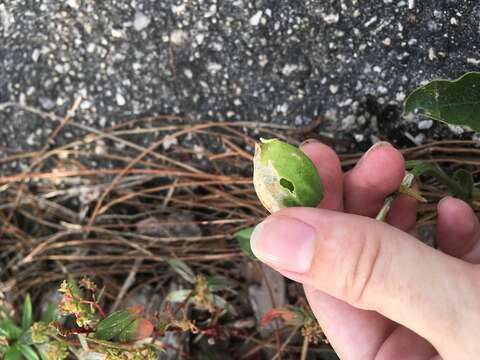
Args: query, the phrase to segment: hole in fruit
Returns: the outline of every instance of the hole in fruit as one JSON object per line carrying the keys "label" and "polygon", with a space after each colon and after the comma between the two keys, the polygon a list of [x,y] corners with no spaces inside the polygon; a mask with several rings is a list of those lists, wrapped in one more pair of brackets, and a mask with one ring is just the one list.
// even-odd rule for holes
{"label": "hole in fruit", "polygon": [[280,181],[280,185],[285,188],[289,190],[289,191],[293,193],[294,191],[294,187],[293,183],[288,180],[284,178],[281,178]]}

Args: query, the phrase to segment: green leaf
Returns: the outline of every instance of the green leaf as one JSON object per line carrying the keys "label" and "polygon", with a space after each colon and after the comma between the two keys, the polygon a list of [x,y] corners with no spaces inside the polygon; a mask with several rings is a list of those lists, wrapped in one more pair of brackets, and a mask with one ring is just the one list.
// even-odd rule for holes
{"label": "green leaf", "polygon": [[49,357],[48,356],[43,349],[40,349],[37,345],[37,350],[40,356],[41,360],[51,360],[47,358]]}
{"label": "green leaf", "polygon": [[98,323],[97,328],[95,332],[95,338],[108,341],[119,337],[124,332],[129,330],[129,326],[136,320],[135,315],[131,314],[128,310],[121,310],[113,313]]}
{"label": "green leaf", "polygon": [[428,174],[434,177],[449,189],[450,194],[467,202],[471,202],[473,198],[478,197],[478,189],[473,186],[473,179],[469,173],[464,170],[460,170],[455,173],[454,177],[451,177],[447,174],[435,163],[416,160],[406,161],[406,166],[410,173],[411,173],[416,177],[420,176],[424,174]]}
{"label": "green leaf", "polygon": [[311,207],[316,207],[322,199],[324,195],[324,190],[315,166],[312,162],[299,148],[284,142],[277,139],[260,139],[262,143],[256,144],[255,149],[253,182],[258,197],[266,209],[270,212],[274,212],[286,207],[300,206]]}
{"label": "green leaf", "polygon": [[140,321],[139,319],[135,319],[125,327],[120,333],[117,337],[119,342],[130,342],[134,340],[135,339],[135,335],[137,331]]}
{"label": "green leaf", "polygon": [[25,331],[31,326],[32,322],[32,307],[31,298],[29,294],[27,294],[24,301],[23,312],[21,327],[23,331]]}
{"label": "green leaf", "polygon": [[213,276],[211,276],[207,277],[207,284],[208,288],[212,291],[217,291],[222,290],[231,289],[233,286],[227,278],[223,276],[217,275]]}
{"label": "green leaf", "polygon": [[33,348],[27,345],[21,344],[18,345],[20,352],[24,355],[27,360],[40,360],[39,356],[37,354],[33,349]]}
{"label": "green leaf", "polygon": [[17,345],[13,345],[15,346],[10,347],[8,351],[5,354],[4,360],[21,360],[22,356],[22,353]]}
{"label": "green leaf", "polygon": [[239,244],[240,249],[249,257],[254,260],[256,260],[256,258],[251,248],[250,242],[250,238],[253,232],[254,228],[255,227],[252,227],[241,230],[235,234],[235,236]]}
{"label": "green leaf", "polygon": [[0,329],[2,329],[2,333],[4,333],[8,340],[16,340],[20,337],[22,333],[22,329],[16,325],[8,318],[3,318],[0,322]]}
{"label": "green leaf", "polygon": [[446,80],[434,80],[412,92],[407,98],[404,105],[404,114],[418,110],[423,114],[435,120],[446,122],[448,124],[468,126],[476,131],[480,131],[480,73],[476,72],[470,72],[457,79],[452,81]]}
{"label": "green leaf", "polygon": [[2,328],[0,324],[0,337],[9,338],[9,332],[3,328]]}
{"label": "green leaf", "polygon": [[[52,303],[50,304],[49,304],[46,310],[42,315],[41,321],[46,324],[48,325],[51,322],[57,319],[58,312],[57,311],[57,305],[53,303]],[[97,301],[99,301],[98,298]]]}
{"label": "green leaf", "polygon": [[195,274],[191,268],[185,263],[182,261],[175,259],[171,259],[166,262],[171,266],[173,270],[179,274],[183,279],[192,284],[194,284],[196,280],[196,278]]}

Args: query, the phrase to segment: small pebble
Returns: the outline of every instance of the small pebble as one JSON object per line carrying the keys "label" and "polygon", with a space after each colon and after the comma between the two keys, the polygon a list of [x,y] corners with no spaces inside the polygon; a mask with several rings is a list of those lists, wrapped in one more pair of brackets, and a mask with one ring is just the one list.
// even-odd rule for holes
{"label": "small pebble", "polygon": [[250,25],[254,26],[258,26],[262,17],[263,13],[262,11],[258,11],[256,14],[251,17],[249,21]]}
{"label": "small pebble", "polygon": [[126,101],[123,95],[119,93],[117,93],[115,98],[118,105],[120,106],[124,106],[126,103]]}
{"label": "small pebble", "polygon": [[136,31],[141,31],[147,27],[150,23],[150,18],[141,12],[136,12],[134,17],[133,26]]}
{"label": "small pebble", "polygon": [[418,122],[418,127],[420,130],[424,130],[429,129],[433,126],[433,120],[428,119],[426,120],[422,120]]}

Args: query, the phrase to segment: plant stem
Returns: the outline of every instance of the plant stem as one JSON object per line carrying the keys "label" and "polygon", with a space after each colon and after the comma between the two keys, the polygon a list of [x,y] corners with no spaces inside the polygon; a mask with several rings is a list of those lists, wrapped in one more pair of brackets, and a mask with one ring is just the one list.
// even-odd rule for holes
{"label": "plant stem", "polygon": [[393,196],[389,196],[386,198],[382,207],[378,213],[376,217],[376,220],[380,221],[384,221],[390,209],[392,204],[396,197],[397,196],[391,195]]}
{"label": "plant stem", "polygon": [[306,336],[304,336],[303,344],[302,345],[301,360],[306,360],[307,358],[309,344],[308,337]]}
{"label": "plant stem", "polygon": [[414,178],[414,174],[408,173],[405,175],[399,188],[395,193],[391,195],[386,198],[382,207],[376,216],[376,220],[380,221],[384,221],[394,201],[400,194],[404,194],[409,196],[417,200],[422,202],[426,202],[426,199],[422,197],[421,193],[416,190],[411,188]]}
{"label": "plant stem", "polygon": [[276,360],[280,358],[281,354],[288,345],[299,330],[300,328],[300,326],[296,326],[292,332],[289,335],[276,354],[272,359],[272,360]]}

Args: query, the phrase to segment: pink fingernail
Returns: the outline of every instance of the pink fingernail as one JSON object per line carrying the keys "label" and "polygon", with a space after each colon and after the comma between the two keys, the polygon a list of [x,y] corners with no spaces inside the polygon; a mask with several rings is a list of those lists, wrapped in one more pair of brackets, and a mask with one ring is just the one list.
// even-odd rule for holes
{"label": "pink fingernail", "polygon": [[320,140],[314,138],[310,138],[305,140],[299,145],[300,148],[304,146],[309,144],[320,143]]}
{"label": "pink fingernail", "polygon": [[388,142],[384,141],[380,141],[371,146],[363,155],[357,163],[356,166],[358,166],[368,157],[370,153],[377,149],[381,147],[388,146],[393,146]]}
{"label": "pink fingernail", "polygon": [[451,198],[452,200],[452,197],[450,196],[445,196],[447,197],[443,197],[439,202],[438,201],[437,208],[440,208],[442,205],[443,204],[450,201]]}
{"label": "pink fingernail", "polygon": [[273,267],[278,269],[300,273],[307,272],[310,268],[313,258],[315,247],[315,240],[316,234],[314,228],[303,222],[293,218],[282,216],[274,216],[257,225],[253,233],[251,239],[251,246],[254,253],[259,259]]}

